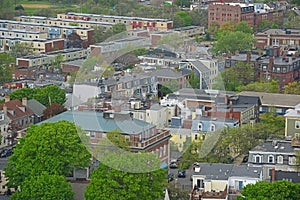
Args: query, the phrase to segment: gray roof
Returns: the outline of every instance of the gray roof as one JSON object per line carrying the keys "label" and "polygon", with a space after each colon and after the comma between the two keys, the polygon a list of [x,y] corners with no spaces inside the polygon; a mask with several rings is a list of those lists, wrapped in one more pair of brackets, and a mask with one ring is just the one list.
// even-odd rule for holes
{"label": "gray roof", "polygon": [[290,181],[294,183],[300,183],[300,174],[299,172],[283,171],[277,171],[276,169],[275,174],[275,178],[276,182],[278,180],[286,180]]}
{"label": "gray roof", "polygon": [[207,181],[208,180],[228,180],[228,178],[233,177],[243,177],[260,178],[261,173],[262,169],[261,167],[249,167],[245,165],[239,165],[241,166],[231,164],[215,163],[200,163],[200,172],[194,172],[194,175],[201,175],[206,176]]}
{"label": "gray roof", "polygon": [[199,71],[203,73],[211,71],[208,69],[210,68],[208,68],[199,60],[194,60],[189,62],[192,63],[194,67],[198,69]]}
{"label": "gray roof", "polygon": [[113,111],[114,118],[104,118],[102,113],[98,112],[86,111],[66,111],[40,123],[51,122],[55,122],[63,120],[69,121],[74,123],[79,126],[81,126],[83,130],[93,131],[98,132],[110,132],[117,129],[124,134],[138,134],[146,129],[154,127],[155,126],[143,121],[138,120],[130,117],[129,113],[126,114],[122,112],[118,113]]}
{"label": "gray roof", "polygon": [[81,67],[82,65],[86,60],[87,59],[77,59],[79,60],[75,60],[67,62],[61,63],[64,65],[69,65]]}
{"label": "gray roof", "polygon": [[45,106],[36,100],[34,99],[29,99],[27,103],[29,108],[33,111],[35,115],[39,117],[43,116],[43,112],[46,108]]}
{"label": "gray roof", "polygon": [[199,115],[193,120],[199,120],[204,121],[215,122],[213,121],[221,122],[232,123],[239,122],[239,120],[234,118],[227,118],[219,117],[203,116],[199,116]]}
{"label": "gray roof", "polygon": [[158,70],[157,70],[151,74],[154,76],[168,78],[179,78],[183,76],[182,73],[174,71],[174,70],[166,68]]}
{"label": "gray roof", "polygon": [[291,146],[291,141],[285,141],[281,140],[279,141],[273,140],[275,141],[267,141],[262,143],[258,145],[249,151],[254,152],[270,152],[287,153],[294,153],[295,149]]}
{"label": "gray roof", "polygon": [[[247,59],[247,54],[241,53],[240,54],[231,56],[230,60],[242,61],[246,61]],[[257,59],[261,57],[260,55],[255,54],[251,54],[250,61],[254,61],[253,62],[257,60]]]}
{"label": "gray roof", "polygon": [[63,105],[68,109],[70,109],[83,103],[84,102],[80,100],[76,95],[70,94],[71,95],[66,95],[66,101]]}
{"label": "gray roof", "polygon": [[300,104],[300,95],[286,94],[271,93],[257,92],[248,91],[244,91],[240,93],[237,95],[252,96],[260,97],[260,98],[262,105],[270,106],[283,107],[290,107],[294,108],[299,102]]}
{"label": "gray roof", "polygon": [[159,111],[160,110],[164,109],[164,107],[156,103],[156,104],[151,105],[150,109],[149,110]]}

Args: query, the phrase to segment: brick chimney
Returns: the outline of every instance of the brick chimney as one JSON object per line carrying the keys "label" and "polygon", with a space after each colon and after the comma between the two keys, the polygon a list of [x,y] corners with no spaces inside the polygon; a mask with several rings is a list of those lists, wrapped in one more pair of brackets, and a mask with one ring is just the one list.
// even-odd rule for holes
{"label": "brick chimney", "polygon": [[251,59],[251,52],[247,52],[247,63],[250,63]]}
{"label": "brick chimney", "polygon": [[5,96],[5,103],[10,101],[10,96]]}
{"label": "brick chimney", "polygon": [[275,169],[276,168],[272,167],[271,180],[273,183],[275,180]]}
{"label": "brick chimney", "polygon": [[6,116],[7,114],[7,107],[4,103],[3,107],[3,111]]}
{"label": "brick chimney", "polygon": [[28,98],[24,97],[22,99],[22,105],[27,107],[27,99]]}

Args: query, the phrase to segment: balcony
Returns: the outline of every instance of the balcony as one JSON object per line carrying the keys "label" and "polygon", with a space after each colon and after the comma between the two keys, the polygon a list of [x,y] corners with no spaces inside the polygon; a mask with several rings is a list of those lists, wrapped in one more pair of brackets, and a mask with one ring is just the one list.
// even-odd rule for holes
{"label": "balcony", "polygon": [[201,190],[193,189],[193,190],[191,194],[191,196],[190,200],[200,200],[204,198],[207,199],[227,199],[227,185],[224,190],[225,191],[216,192],[210,191],[212,192],[205,192],[204,190],[200,189]]}
{"label": "balcony", "polygon": [[143,139],[139,142],[130,142],[129,147],[135,149],[143,149],[155,143],[171,136],[169,130],[158,130],[158,133],[155,135],[147,139]]}

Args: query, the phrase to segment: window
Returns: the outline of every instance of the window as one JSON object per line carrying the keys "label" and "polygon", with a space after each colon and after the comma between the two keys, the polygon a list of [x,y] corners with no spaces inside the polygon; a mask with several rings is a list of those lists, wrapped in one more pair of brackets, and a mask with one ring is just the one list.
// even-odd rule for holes
{"label": "window", "polygon": [[204,188],[204,180],[202,179],[197,179],[197,188]]}
{"label": "window", "polygon": [[90,137],[93,138],[95,137],[95,132],[91,131],[90,133]]}
{"label": "window", "polygon": [[273,155],[269,155],[268,158],[268,163],[274,163],[274,156]]}
{"label": "window", "polygon": [[130,141],[130,136],[125,135],[127,136],[125,136],[125,141],[128,142]]}
{"label": "window", "polygon": [[243,188],[243,181],[237,181],[236,179],[235,184],[235,189],[240,190]]}
{"label": "window", "polygon": [[282,157],[281,155],[277,157],[277,163],[279,164],[283,164],[283,155]]}
{"label": "window", "polygon": [[210,126],[210,131],[213,132],[215,131],[215,126],[216,125],[212,124]]}
{"label": "window", "polygon": [[195,134],[194,139],[197,140],[198,138],[198,134]]}
{"label": "window", "polygon": [[179,138],[182,139],[182,134],[180,134]]}
{"label": "window", "polygon": [[295,121],[295,129],[300,129],[300,121]]}
{"label": "window", "polygon": [[295,138],[300,139],[300,133],[295,133]]}
{"label": "window", "polygon": [[253,158],[255,159],[253,160],[255,164],[256,163],[261,163],[261,156],[259,155],[255,155]]}
{"label": "window", "polygon": [[290,156],[289,159],[289,165],[296,165],[296,157],[294,156]]}
{"label": "window", "polygon": [[198,130],[201,131],[202,131],[202,123],[199,123],[198,126]]}

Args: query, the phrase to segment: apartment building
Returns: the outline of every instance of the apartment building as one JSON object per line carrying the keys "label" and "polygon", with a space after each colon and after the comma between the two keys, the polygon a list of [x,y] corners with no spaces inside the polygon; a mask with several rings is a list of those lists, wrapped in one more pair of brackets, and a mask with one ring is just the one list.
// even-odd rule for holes
{"label": "apartment building", "polygon": [[52,39],[32,38],[16,38],[12,36],[6,37],[0,36],[0,51],[10,51],[13,46],[20,43],[25,43],[29,44],[30,47],[34,54],[37,54],[50,52],[56,50],[60,50],[64,49],[64,45],[65,43],[64,39]]}
{"label": "apartment building", "polygon": [[94,21],[95,22],[102,22],[115,24],[118,23],[126,24],[127,30],[141,29],[158,30],[160,31],[167,30],[174,28],[173,27],[173,21],[166,19],[151,18],[131,17],[124,16],[106,15],[87,14],[70,12],[68,13],[57,14],[57,18],[60,19],[69,19],[74,21],[82,20],[88,22]]}
{"label": "apartment building", "polygon": [[67,38],[67,36],[74,32],[79,35],[82,40],[87,40],[88,44],[92,44],[93,42],[93,38],[94,30],[90,28],[79,27],[77,26],[56,25],[52,24],[40,23],[28,22],[24,20],[21,21],[3,20],[0,19],[0,28],[6,28],[10,30],[14,29],[23,30],[28,32],[33,31],[33,32],[46,33],[48,39],[61,38]]}
{"label": "apartment building", "polygon": [[208,24],[209,28],[212,24],[216,24],[220,26],[224,23],[229,21],[233,23],[234,24],[236,24],[242,21],[246,21],[252,28],[254,25],[254,5],[252,4],[238,3],[225,3],[213,2],[208,5]]}
{"label": "apartment building", "polygon": [[49,53],[36,55],[30,55],[19,58],[18,57],[15,64],[19,67],[24,67],[28,68],[35,67],[43,67],[51,65],[59,54],[63,56],[63,62],[75,60],[80,59],[87,58],[90,53],[90,49],[83,49],[75,48],[73,49],[66,49],[58,51],[54,51]]}
{"label": "apartment building", "polygon": [[47,33],[40,32],[36,31],[27,31],[23,29],[16,29],[0,28],[0,36],[5,37],[25,38],[33,38],[40,39],[40,38],[44,39],[48,38],[48,37]]}
{"label": "apartment building", "polygon": [[264,48],[272,46],[279,46],[283,47],[292,46],[299,46],[300,44],[300,30],[296,29],[270,29],[260,32],[259,32],[254,35],[257,41],[256,42],[255,46],[260,48]]}

